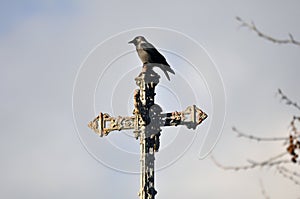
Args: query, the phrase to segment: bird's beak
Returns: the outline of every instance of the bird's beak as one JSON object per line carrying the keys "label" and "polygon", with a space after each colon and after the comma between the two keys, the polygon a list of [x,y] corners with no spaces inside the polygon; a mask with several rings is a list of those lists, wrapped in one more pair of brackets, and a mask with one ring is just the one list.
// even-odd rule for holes
{"label": "bird's beak", "polygon": [[130,41],[129,40],[128,44],[134,44],[134,40]]}

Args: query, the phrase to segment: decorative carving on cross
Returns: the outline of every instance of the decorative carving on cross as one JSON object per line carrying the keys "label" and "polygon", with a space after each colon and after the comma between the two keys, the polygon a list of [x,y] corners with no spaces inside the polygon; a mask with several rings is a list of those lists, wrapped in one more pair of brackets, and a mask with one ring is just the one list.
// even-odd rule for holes
{"label": "decorative carving on cross", "polygon": [[184,110],[180,112],[175,111],[170,113],[162,113],[162,108],[154,102],[155,94],[155,88],[159,81],[160,76],[152,70],[152,67],[148,67],[145,64],[141,73],[135,79],[136,83],[139,88],[135,90],[133,98],[134,98],[134,105],[133,116],[124,116],[112,117],[106,113],[101,113],[87,125],[100,136],[107,136],[110,132],[118,130],[133,130],[136,139],[140,139],[140,157],[141,165],[140,188],[139,195],[140,199],[154,199],[157,192],[154,187],[154,159],[155,161],[154,153],[159,151],[160,142],[159,138],[161,134],[161,127],[168,126],[173,126],[184,125],[193,130],[207,118],[207,114],[200,109],[196,107],[196,105],[189,106]]}

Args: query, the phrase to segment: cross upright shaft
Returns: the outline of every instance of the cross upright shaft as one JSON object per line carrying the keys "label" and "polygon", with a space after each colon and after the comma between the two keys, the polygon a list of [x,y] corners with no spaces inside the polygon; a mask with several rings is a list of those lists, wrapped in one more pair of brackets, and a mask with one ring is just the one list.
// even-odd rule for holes
{"label": "cross upright shaft", "polygon": [[161,129],[160,126],[161,121],[158,115],[161,113],[161,109],[157,104],[156,106],[154,101],[155,95],[155,88],[159,81],[160,76],[151,69],[147,68],[147,66],[144,66],[142,71],[139,76],[135,78],[137,84],[140,88],[135,91],[134,99],[134,103],[135,107],[134,114],[140,118],[140,128],[136,133],[140,139],[140,160],[141,164],[140,187],[139,195],[140,199],[154,199],[157,192],[154,187],[155,172],[154,163],[155,157],[155,153],[159,148],[159,138]]}

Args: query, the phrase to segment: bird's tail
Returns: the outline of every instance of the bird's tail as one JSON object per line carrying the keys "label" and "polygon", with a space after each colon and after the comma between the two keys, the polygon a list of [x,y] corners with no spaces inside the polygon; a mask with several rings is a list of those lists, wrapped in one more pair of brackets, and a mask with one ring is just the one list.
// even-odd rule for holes
{"label": "bird's tail", "polygon": [[174,70],[173,69],[172,70],[170,66],[162,64],[160,64],[159,68],[161,68],[161,69],[164,73],[168,80],[170,81],[170,78],[168,72],[173,73],[171,74],[175,74]]}

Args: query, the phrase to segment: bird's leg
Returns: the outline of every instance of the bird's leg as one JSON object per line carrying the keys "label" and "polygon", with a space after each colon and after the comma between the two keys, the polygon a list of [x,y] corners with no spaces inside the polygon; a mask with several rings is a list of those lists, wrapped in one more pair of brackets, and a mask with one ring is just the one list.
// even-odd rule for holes
{"label": "bird's leg", "polygon": [[147,62],[143,63],[143,65],[142,72],[146,72],[148,68],[148,64],[147,66],[148,62]]}

